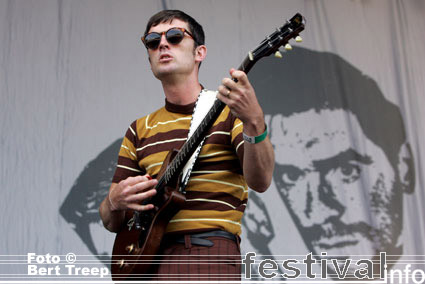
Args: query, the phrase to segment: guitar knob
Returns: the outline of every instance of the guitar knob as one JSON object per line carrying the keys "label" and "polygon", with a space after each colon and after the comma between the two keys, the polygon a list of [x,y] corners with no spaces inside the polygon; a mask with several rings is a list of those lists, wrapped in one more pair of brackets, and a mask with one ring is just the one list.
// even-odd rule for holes
{"label": "guitar knob", "polygon": [[292,50],[292,47],[288,42],[285,46],[285,50],[289,50],[287,51]]}
{"label": "guitar knob", "polygon": [[119,261],[118,266],[119,264],[119,269],[122,269],[124,267],[125,261],[124,259],[123,259]]}
{"label": "guitar knob", "polygon": [[282,58],[283,57],[280,51],[276,51],[275,53],[275,57],[278,58]]}
{"label": "guitar knob", "polygon": [[302,38],[299,36],[298,35],[295,39],[296,42],[302,42]]}
{"label": "guitar knob", "polygon": [[134,250],[134,244],[130,244],[132,245],[128,245],[126,248],[126,250],[129,252],[127,253],[132,253]]}

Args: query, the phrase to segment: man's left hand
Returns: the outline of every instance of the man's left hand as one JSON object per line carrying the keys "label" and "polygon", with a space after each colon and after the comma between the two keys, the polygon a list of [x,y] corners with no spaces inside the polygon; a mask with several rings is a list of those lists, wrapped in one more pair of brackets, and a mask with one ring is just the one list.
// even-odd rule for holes
{"label": "man's left hand", "polygon": [[217,97],[229,107],[232,113],[242,121],[244,125],[244,132],[248,135],[256,136],[264,132],[264,115],[261,107],[259,104],[254,90],[248,79],[247,75],[242,71],[232,68],[230,71],[231,78],[224,78],[222,81],[222,85],[219,85]]}

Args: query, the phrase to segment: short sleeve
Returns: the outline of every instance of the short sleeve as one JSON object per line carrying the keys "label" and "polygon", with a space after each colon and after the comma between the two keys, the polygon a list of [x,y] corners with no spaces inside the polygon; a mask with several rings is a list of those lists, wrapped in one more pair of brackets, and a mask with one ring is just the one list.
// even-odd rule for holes
{"label": "short sleeve", "polygon": [[137,147],[137,139],[138,139],[136,131],[137,129],[137,121],[134,121],[129,127],[124,137],[120,148],[117,165],[112,181],[113,183],[117,183],[131,176],[144,175],[145,171],[141,169],[138,163],[136,147]]}
{"label": "short sleeve", "polygon": [[243,143],[244,145],[243,134],[243,124],[241,120],[237,118],[235,118],[233,124],[233,126],[231,132],[231,142],[234,149],[240,161],[240,164],[243,165],[243,160],[244,150]]}

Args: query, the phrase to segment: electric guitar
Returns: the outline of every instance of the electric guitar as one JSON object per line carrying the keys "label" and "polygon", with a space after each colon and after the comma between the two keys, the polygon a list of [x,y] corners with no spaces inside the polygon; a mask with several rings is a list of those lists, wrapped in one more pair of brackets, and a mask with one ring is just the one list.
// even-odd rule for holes
{"label": "electric guitar", "polygon": [[[174,216],[185,201],[185,196],[178,189],[178,180],[183,168],[224,108],[225,104],[217,99],[207,114],[193,134],[186,142],[179,151],[175,150],[168,154],[158,175],[157,194],[150,200],[146,200],[144,204],[151,203],[155,205],[155,209],[141,212],[127,210],[126,215],[126,224],[117,235],[114,244],[111,268],[112,278],[115,281],[143,279],[143,275],[148,273],[153,264],[169,221]],[[297,42],[301,40],[299,33],[304,30],[305,20],[302,15],[297,13],[281,27],[264,39],[259,46],[248,54],[238,69],[247,73],[259,59],[273,54],[277,57],[283,57],[279,50],[280,46],[285,46],[285,50],[290,50],[289,40],[294,38]]]}

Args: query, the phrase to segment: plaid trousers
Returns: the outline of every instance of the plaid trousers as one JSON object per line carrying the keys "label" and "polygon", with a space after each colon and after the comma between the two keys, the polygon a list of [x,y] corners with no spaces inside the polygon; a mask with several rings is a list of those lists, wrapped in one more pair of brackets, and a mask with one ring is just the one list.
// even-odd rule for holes
{"label": "plaid trousers", "polygon": [[163,244],[157,259],[158,264],[155,268],[151,279],[162,281],[186,281],[190,280],[195,281],[220,281],[228,280],[241,281],[241,260],[239,238],[237,242],[221,237],[207,237],[215,244],[211,247],[192,245],[190,242],[190,235],[185,235],[185,244],[173,243],[167,243]]}

